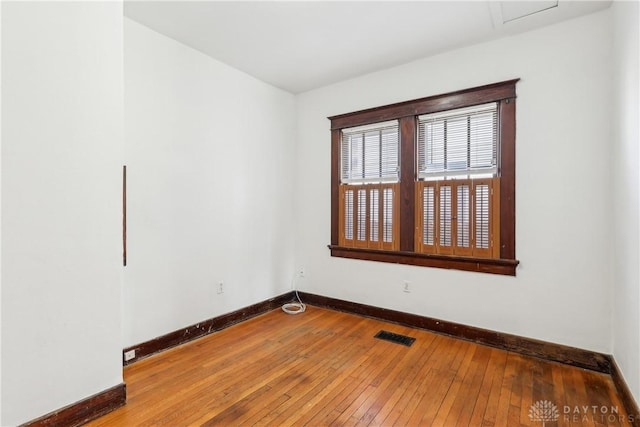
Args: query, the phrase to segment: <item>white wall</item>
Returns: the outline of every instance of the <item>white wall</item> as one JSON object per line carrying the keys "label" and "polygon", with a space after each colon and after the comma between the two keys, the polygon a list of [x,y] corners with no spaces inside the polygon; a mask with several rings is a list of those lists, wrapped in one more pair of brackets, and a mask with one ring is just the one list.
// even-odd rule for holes
{"label": "white wall", "polygon": [[[218,315],[238,309],[288,291],[293,273],[293,199],[295,104],[293,95],[268,85],[130,20],[125,18],[125,109],[126,161],[128,168],[128,265],[125,270],[124,303],[124,325],[125,345],[133,345]],[[225,289],[223,294],[216,294],[216,283],[223,280]]]}
{"label": "white wall", "polygon": [[612,130],[614,202],[612,207],[614,218],[614,273],[613,354],[629,385],[637,401],[640,402],[640,199],[639,104],[640,100],[639,49],[639,2],[614,2],[611,8],[613,20],[613,100],[612,111],[613,115]]}
{"label": "white wall", "polygon": [[2,426],[9,426],[25,422],[122,383],[121,351],[122,347],[120,311],[121,307],[120,226],[120,170],[123,152],[122,4],[117,2],[76,2],[60,3],[2,2],[2,365]]}
{"label": "white wall", "polygon": [[[610,353],[611,277],[611,192],[609,139],[611,26],[607,11],[535,31],[446,53],[302,94],[298,99],[296,214],[296,266],[305,266],[307,278],[300,281],[300,288],[309,292],[564,344]],[[328,116],[505,80],[520,77],[517,87],[516,198],[516,252],[521,263],[515,278],[487,274],[332,258],[326,245],[330,242],[330,137]],[[408,294],[401,291],[402,280],[411,281],[413,291]]]}

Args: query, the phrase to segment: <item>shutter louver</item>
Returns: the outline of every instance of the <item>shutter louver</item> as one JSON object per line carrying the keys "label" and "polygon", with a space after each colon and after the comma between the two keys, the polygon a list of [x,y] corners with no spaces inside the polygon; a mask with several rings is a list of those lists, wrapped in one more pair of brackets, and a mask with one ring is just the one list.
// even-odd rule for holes
{"label": "shutter louver", "polygon": [[452,229],[451,225],[452,219],[452,197],[451,193],[452,187],[443,185],[439,189],[440,202],[439,211],[439,221],[440,225],[439,236],[439,245],[442,247],[452,247]]}

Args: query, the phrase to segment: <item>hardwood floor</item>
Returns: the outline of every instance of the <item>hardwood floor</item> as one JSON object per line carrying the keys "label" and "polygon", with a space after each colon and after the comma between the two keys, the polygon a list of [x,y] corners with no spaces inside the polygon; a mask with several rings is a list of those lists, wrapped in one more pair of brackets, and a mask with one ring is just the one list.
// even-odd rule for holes
{"label": "hardwood floor", "polygon": [[[629,426],[627,415],[609,376],[488,347],[421,330],[315,307],[309,306],[304,314],[290,315],[276,310],[133,364],[123,369],[128,392],[127,405],[93,422],[88,426],[175,426],[284,425],[460,426],[542,426],[545,419],[545,426]],[[382,329],[416,338],[411,347],[372,338]],[[554,404],[558,412],[541,412],[534,421],[529,416],[533,405],[541,409],[546,400],[549,411]]]}

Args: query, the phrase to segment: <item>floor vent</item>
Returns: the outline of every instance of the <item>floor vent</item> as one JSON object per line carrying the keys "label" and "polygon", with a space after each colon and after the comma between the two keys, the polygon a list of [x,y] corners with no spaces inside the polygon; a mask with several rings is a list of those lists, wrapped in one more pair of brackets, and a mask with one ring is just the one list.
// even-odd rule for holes
{"label": "floor vent", "polygon": [[376,338],[396,343],[404,345],[410,347],[414,343],[415,339],[411,337],[403,335],[397,334],[387,331],[382,330],[376,334],[374,338]]}

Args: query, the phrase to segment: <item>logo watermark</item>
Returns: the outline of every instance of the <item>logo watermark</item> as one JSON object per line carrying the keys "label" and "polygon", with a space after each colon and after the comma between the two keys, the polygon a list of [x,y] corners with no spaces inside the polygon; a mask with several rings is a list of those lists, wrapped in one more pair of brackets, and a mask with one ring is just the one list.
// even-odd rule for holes
{"label": "logo watermark", "polygon": [[541,421],[543,426],[544,427],[546,422],[551,422],[559,420],[559,414],[557,406],[551,402],[546,400],[540,400],[531,405],[529,412],[529,418],[533,421]]}
{"label": "logo watermark", "polygon": [[620,414],[618,406],[592,405],[564,405],[560,408],[553,402],[546,400],[540,400],[531,405],[529,412],[529,417],[532,421],[541,422],[543,427],[549,422],[562,421],[568,423],[582,423],[586,422],[595,423],[606,423],[623,422],[633,423],[640,419],[638,415],[629,414],[631,415]]}

